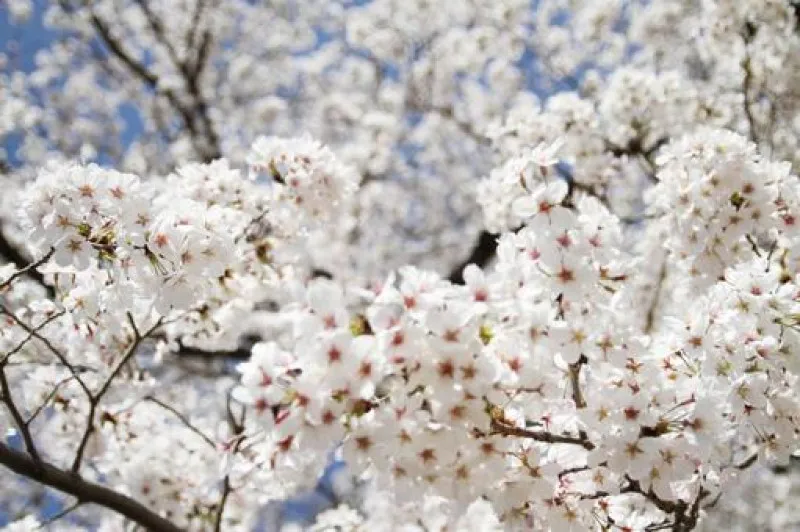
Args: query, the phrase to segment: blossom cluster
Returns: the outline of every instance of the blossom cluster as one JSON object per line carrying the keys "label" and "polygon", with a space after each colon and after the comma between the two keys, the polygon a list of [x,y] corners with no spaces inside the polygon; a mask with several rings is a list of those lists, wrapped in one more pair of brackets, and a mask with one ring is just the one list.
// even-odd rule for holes
{"label": "blossom cluster", "polygon": [[[635,276],[637,260],[623,249],[620,222],[595,198],[573,193],[555,171],[553,147],[541,147],[523,160],[536,174],[520,174],[519,165],[507,165],[493,173],[484,186],[508,187],[509,182],[528,192],[500,200],[524,224],[520,230],[500,236],[497,265],[487,273],[472,265],[464,273],[466,286],[455,286],[431,273],[407,268],[370,292],[354,292],[350,302],[332,281],[312,281],[293,319],[295,332],[288,350],[273,343],[255,347],[253,358],[244,365],[240,398],[261,413],[252,423],[267,434],[266,452],[276,466],[298,452],[343,440],[343,454],[353,469],[393,495],[399,509],[418,502],[421,492],[450,501],[446,514],[456,516],[478,498],[488,500],[504,522],[560,530],[568,526],[588,527],[597,520],[634,529],[717,497],[752,455],[785,464],[796,448],[800,407],[796,391],[798,362],[793,352],[799,291],[780,250],[767,255],[745,246],[747,231],[731,232],[725,250],[739,243],[747,254],[731,256],[720,273],[715,263],[694,263],[712,281],[690,310],[662,320],[649,335],[632,328],[625,316],[635,308],[628,279]],[[717,179],[725,194],[699,194],[743,214],[772,205],[763,221],[785,217],[785,204],[742,186],[747,180],[790,187],[783,165],[759,165],[752,145],[730,133],[704,132],[670,147],[667,153],[684,154],[679,160],[707,179]],[[677,258],[698,236],[686,230],[673,232],[665,245]],[[657,173],[664,187],[681,191],[669,176],[682,174],[666,154]],[[758,181],[740,170],[745,163],[764,173]],[[704,165],[688,163],[699,149],[704,156]],[[677,206],[667,214],[680,222],[686,219]],[[697,521],[696,510],[677,517]],[[686,208],[697,217],[701,209]],[[696,257],[705,251],[695,244]]]}
{"label": "blossom cluster", "polygon": [[[3,409],[2,428],[50,442],[39,446],[39,455],[84,476],[125,487],[125,491],[174,521],[193,526],[214,520],[220,494],[220,473],[228,478],[260,479],[255,455],[239,452],[247,463],[230,464],[229,453],[241,443],[241,430],[225,425],[218,409],[231,379],[211,379],[199,389],[197,379],[187,385],[168,363],[180,349],[236,349],[241,336],[248,332],[255,305],[268,296],[280,301],[292,292],[289,287],[307,274],[300,263],[293,269],[283,248],[301,248],[306,234],[317,226],[316,212],[293,217],[299,234],[273,231],[283,215],[280,202],[296,203],[251,180],[222,160],[207,164],[188,164],[169,176],[144,179],[91,165],[55,164],[45,168],[20,196],[20,224],[29,228],[29,247],[37,261],[23,270],[10,263],[0,269],[0,301],[5,320],[0,321],[0,372],[12,395],[2,394],[4,405],[31,417],[21,429],[7,409]],[[316,161],[329,161],[313,171],[320,172],[338,168],[330,153],[313,144],[303,152]],[[164,458],[162,446],[177,437],[179,451],[167,465],[150,467]],[[196,414],[191,422],[181,414],[181,404],[208,405],[205,414]],[[53,294],[25,276],[34,267],[47,278]],[[327,199],[334,204],[347,199],[347,191],[327,191]],[[249,497],[235,496],[240,508],[253,504]],[[230,519],[238,519],[233,500],[228,509]],[[273,492],[268,489],[251,493],[254,499]],[[118,527],[118,518],[107,523]]]}
{"label": "blossom cluster", "polygon": [[[135,176],[102,169],[96,166],[85,168],[74,165],[52,167],[42,173],[28,196],[30,202],[21,210],[32,230],[31,238],[42,254],[53,248],[53,261],[62,271],[58,273],[80,276],[89,269],[94,282],[101,286],[107,281],[116,288],[116,298],[104,303],[111,307],[131,308],[132,301],[151,298],[157,309],[184,308],[202,296],[203,284],[222,275],[226,260],[232,260],[232,242],[228,234],[215,227],[220,217],[214,208],[200,208],[191,200],[171,204],[169,211],[153,209],[152,196]],[[69,290],[69,295],[77,307],[89,306],[84,310],[90,316],[97,312],[93,298],[85,298],[76,290]],[[135,298],[120,301],[126,294]]]}
{"label": "blossom cluster", "polygon": [[[114,478],[154,505],[156,492],[175,504],[159,507],[165,516],[179,516],[192,492],[196,508],[182,519],[204,519],[213,509],[215,461],[227,479],[271,475],[286,485],[300,485],[302,477],[325,466],[327,450],[338,445],[351,470],[393,501],[393,508],[367,498],[374,518],[403,521],[422,496],[436,502],[440,518],[455,519],[481,499],[505,526],[590,527],[596,522],[632,527],[664,521],[696,523],[701,502],[717,497],[749,461],[787,462],[797,446],[800,405],[796,349],[799,302],[792,217],[796,185],[786,166],[762,160],[752,144],[730,132],[705,130],[669,145],[658,159],[657,180],[647,207],[676,229],[663,244],[672,266],[670,274],[680,293],[704,290],[693,306],[655,317],[643,332],[626,315],[637,311],[636,280],[642,260],[626,248],[622,223],[590,189],[575,188],[557,169],[559,144],[543,144],[493,172],[481,186],[487,220],[507,219],[492,268],[466,267],[462,286],[410,265],[367,288],[297,275],[258,254],[261,238],[280,238],[252,221],[280,222],[282,201],[297,207],[296,197],[344,199],[348,189],[333,182],[345,179],[327,151],[305,161],[281,143],[267,159],[278,185],[311,191],[272,195],[272,184],[256,185],[223,162],[186,166],[167,178],[148,181],[96,167],[56,166],[46,169],[26,193],[25,213],[43,270],[56,279],[57,301],[15,300],[16,282],[4,298],[20,308],[5,327],[10,358],[31,337],[25,326],[47,334],[50,353],[25,350],[30,360],[51,361],[31,375],[39,384],[18,396],[25,409],[57,401],[36,432],[55,426],[81,442],[75,464],[86,454],[107,479]],[[130,408],[161,393],[153,378],[109,386],[141,341],[156,331],[191,346],[207,315],[221,317],[247,300],[247,287],[268,280],[280,302],[274,338],[256,343],[230,398],[250,413],[226,429],[192,426],[195,441],[169,471],[111,466],[115,459],[150,460],[138,434],[160,430],[159,402],[132,417]],[[48,446],[48,455],[70,455],[67,437]],[[16,388],[27,381],[15,370],[9,371]],[[321,210],[306,211],[311,228]],[[184,471],[207,470],[205,481]],[[100,416],[95,411],[101,398],[109,401]],[[4,284],[19,273],[6,267]]]}
{"label": "blossom cluster", "polygon": [[291,232],[299,229],[297,221],[306,222],[309,217],[325,221],[336,215],[337,208],[354,192],[356,185],[354,172],[338,162],[331,151],[310,138],[292,139],[266,138],[261,136],[253,145],[248,160],[255,179],[268,179],[273,183],[275,200],[273,206],[289,209],[284,213],[272,213],[275,225],[284,231]]}
{"label": "blossom cluster", "polygon": [[[791,494],[800,446],[800,258],[798,164],[800,10],[792,0],[449,1],[276,2],[181,0],[62,2],[32,9],[29,0],[8,2],[13,20],[41,17],[57,38],[38,53],[32,71],[5,71],[19,62],[11,48],[0,57],[0,134],[12,153],[0,149],[0,256],[0,329],[0,432],[0,463],[47,484],[40,471],[61,472],[65,516],[50,524],[28,515],[8,529],[124,529],[133,520],[144,528],[216,530],[270,529],[275,502],[309,486],[335,455],[354,473],[326,484],[318,530],[688,530],[738,520],[741,529],[792,526]],[[17,482],[0,500],[0,514],[24,515],[26,502],[52,496],[35,482]],[[753,490],[776,491],[780,512],[747,511]],[[93,500],[81,490],[89,484],[114,496]],[[132,122],[142,135],[126,141]]]}

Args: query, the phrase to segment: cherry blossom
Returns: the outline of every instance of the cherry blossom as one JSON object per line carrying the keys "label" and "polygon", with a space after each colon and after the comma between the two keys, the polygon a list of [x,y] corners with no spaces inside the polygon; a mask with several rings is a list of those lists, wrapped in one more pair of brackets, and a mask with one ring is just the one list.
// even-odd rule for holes
{"label": "cherry blossom", "polygon": [[[753,529],[791,527],[799,509],[791,503],[800,439],[800,182],[798,178],[798,7],[789,1],[632,1],[371,2],[121,2],[104,1],[32,7],[30,2],[8,2],[15,24],[39,15],[59,37],[39,52],[32,70],[0,73],[0,137],[14,140],[14,154],[1,154],[0,246],[0,464],[12,471],[14,488],[0,499],[0,512],[14,518],[4,530],[58,529],[251,530],[267,527],[275,503],[313,487],[318,512],[302,522],[318,530],[686,530],[748,524],[740,509],[774,491],[776,512],[752,511]],[[46,493],[66,511],[52,522],[19,509]],[[139,138],[123,142],[129,111],[141,122]],[[329,485],[315,480],[345,462]],[[9,53],[0,57],[4,69],[17,60]]]}

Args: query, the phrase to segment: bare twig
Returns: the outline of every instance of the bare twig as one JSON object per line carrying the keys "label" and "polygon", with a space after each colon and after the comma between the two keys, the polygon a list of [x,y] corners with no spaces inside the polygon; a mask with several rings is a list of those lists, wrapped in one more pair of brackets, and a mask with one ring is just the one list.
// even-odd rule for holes
{"label": "bare twig", "polygon": [[58,392],[61,387],[68,382],[75,379],[73,378],[75,377],[69,376],[56,383],[52,390],[48,394],[42,402],[36,409],[28,418],[25,422],[25,426],[29,426],[44,409]]}
{"label": "bare twig", "polygon": [[5,372],[5,367],[0,364],[0,392],[2,392],[2,401],[6,406],[17,427],[18,431],[24,442],[25,447],[28,453],[35,462],[40,463],[41,459],[29,430],[14,402],[11,394],[10,389]]}
{"label": "bare twig", "polygon": [[[214,532],[220,532],[221,528],[224,511],[227,500],[231,491],[231,487],[229,475],[225,475],[223,482],[223,489],[222,494],[219,505],[217,511],[215,519]],[[239,442],[237,442],[238,447]]]}
{"label": "bare twig", "polygon": [[535,431],[509,425],[493,420],[491,434],[499,434],[505,436],[510,436],[528,438],[541,442],[577,445],[589,450],[595,449],[595,444],[585,438],[555,434],[545,431]]}
{"label": "bare twig", "polygon": [[170,405],[152,396],[148,396],[144,399],[161,407],[175,415],[187,428],[196,434],[206,443],[213,448],[217,449],[217,444],[212,439],[206,435],[190,422],[185,416]]}
{"label": "bare twig", "polygon": [[30,275],[30,272],[34,270],[49,260],[55,251],[52,247],[44,256],[12,274],[8,279],[0,284],[0,291],[11,285],[16,279],[24,275]]}
{"label": "bare twig", "polygon": [[61,311],[53,314],[40,324],[34,328],[32,328],[28,331],[28,335],[12,349],[3,355],[3,356],[0,360],[0,364],[5,364],[10,358],[10,357],[18,352],[37,334],[50,323],[55,320],[64,315],[65,311]]}
{"label": "bare twig", "polygon": [[[125,48],[121,42],[114,37],[108,25],[94,13],[91,13],[90,19],[100,39],[114,57],[118,59],[129,71],[157,94],[162,94],[181,118],[195,144],[195,147],[204,160],[208,161],[219,158],[221,154],[218,137],[209,118],[207,106],[200,93],[198,79],[200,71],[199,66],[187,81],[188,92],[192,98],[194,105],[186,105],[173,90],[161,88],[159,78],[131,55]],[[200,131],[201,126],[206,131]],[[198,117],[201,123],[197,123]]]}
{"label": "bare twig", "polygon": [[[0,223],[0,255],[9,262],[19,265],[29,263],[31,259],[13,245],[5,236],[2,229],[2,223]],[[35,267],[26,271],[26,275],[32,280],[42,286],[50,297],[55,296],[55,291],[53,287],[46,283],[44,277]]]}
{"label": "bare twig", "polygon": [[133,327],[134,337],[131,343],[117,364],[106,379],[97,393],[89,394],[90,407],[86,425],[83,435],[77,449],[71,468],[72,472],[77,474],[79,471],[88,440],[94,430],[94,420],[97,407],[115,379],[125,365],[127,365],[136,352],[142,340],[163,324],[160,319],[145,334],[140,334],[134,323]]}
{"label": "bare twig", "polygon": [[754,453],[742,462],[734,467],[740,470],[745,470],[751,466],[757,461],[758,457],[758,453]]}
{"label": "bare twig", "polygon": [[569,365],[569,375],[573,401],[577,409],[581,409],[586,407],[586,402],[583,396],[580,385],[580,374],[582,365],[587,362],[586,356],[582,355],[576,363]]}
{"label": "bare twig", "polygon": [[8,316],[19,326],[45,345],[50,352],[54,354],[59,361],[69,370],[72,376],[76,379],[87,396],[91,398],[91,391],[81,377],[75,366],[71,364],[61,352],[46,338],[33,328],[28,325],[20,319],[9,309],[3,305],[0,305],[0,314],[4,314]]}
{"label": "bare twig", "polygon": [[[243,407],[240,419],[236,420],[231,407],[231,398],[232,400],[231,389],[226,393],[226,413],[229,425],[235,439],[231,452],[233,454],[237,453],[245,440],[244,433],[244,428],[246,410]],[[220,532],[225,506],[232,489],[230,481],[230,475],[224,475],[222,494],[215,519],[214,532]]]}
{"label": "bare twig", "polygon": [[656,282],[655,292],[647,311],[644,326],[644,331],[647,335],[652,331],[655,324],[655,315],[659,304],[662,288],[666,278],[667,269],[666,266],[666,260],[664,260],[661,265],[658,278]]}
{"label": "bare twig", "polygon": [[83,504],[82,501],[78,500],[61,511],[49,518],[45,521],[41,523],[40,528],[44,529],[58,520],[64,517],[75,510]]}
{"label": "bare twig", "polygon": [[749,21],[742,35],[745,47],[745,57],[742,63],[742,68],[744,72],[742,83],[742,87],[744,111],[748,124],[748,133],[749,139],[753,142],[758,142],[758,136],[756,132],[756,121],[751,106],[751,94],[753,82],[753,75],[750,54],[748,48],[755,34],[756,28]]}

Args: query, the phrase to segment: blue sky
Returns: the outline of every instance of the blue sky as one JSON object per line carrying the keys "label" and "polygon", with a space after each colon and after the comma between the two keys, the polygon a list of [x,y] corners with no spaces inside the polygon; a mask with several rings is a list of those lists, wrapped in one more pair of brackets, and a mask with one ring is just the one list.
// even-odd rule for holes
{"label": "blue sky", "polygon": [[[35,7],[33,15],[25,23],[17,25],[12,23],[9,11],[4,1],[0,1],[0,52],[17,56],[16,60],[9,65],[11,69],[27,71],[31,71],[35,64],[35,52],[49,45],[53,40],[54,34],[45,28],[41,16],[45,2],[41,0],[34,0]],[[15,45],[22,54],[13,54]]]}
{"label": "blue sky", "polygon": [[[24,22],[17,24],[12,22],[9,10],[4,0],[0,0],[0,53],[5,54],[8,61],[2,72],[8,74],[19,71],[30,72],[35,69],[37,52],[46,48],[58,38],[58,33],[50,30],[44,26],[43,17],[47,4],[47,0],[33,0],[34,8],[30,18]],[[143,129],[143,124],[138,111],[133,105],[123,104],[119,108],[119,115],[125,124],[122,134],[123,145],[127,146],[139,136]],[[10,164],[15,165],[19,164],[19,158],[14,155],[20,142],[20,135],[13,134],[1,140],[2,146],[6,151]],[[97,163],[102,164],[107,161],[101,160]]]}
{"label": "blue sky", "polygon": [[[54,35],[44,27],[41,14],[44,1],[40,0],[35,0],[35,10],[29,20],[21,24],[12,23],[10,12],[4,1],[0,0],[0,52],[8,58],[3,70],[4,74],[18,71],[31,72],[35,66],[35,56],[37,51],[48,46],[53,41]],[[2,146],[5,150],[12,165],[17,164],[18,160],[14,155],[20,139],[18,135],[13,134],[2,139]]]}

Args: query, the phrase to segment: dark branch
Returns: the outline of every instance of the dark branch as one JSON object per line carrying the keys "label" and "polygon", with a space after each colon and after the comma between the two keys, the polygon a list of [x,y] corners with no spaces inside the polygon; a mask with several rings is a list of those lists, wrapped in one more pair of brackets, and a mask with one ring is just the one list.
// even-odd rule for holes
{"label": "dark branch", "polygon": [[0,366],[0,392],[2,392],[2,400],[14,421],[23,440],[27,451],[30,456],[36,463],[40,463],[41,459],[34,443],[27,424],[24,421],[11,396],[10,388],[6,376],[4,366]]}
{"label": "dark branch", "polygon": [[[28,331],[28,335],[13,348],[0,357],[0,366],[6,365],[12,356],[23,349],[34,336],[50,323],[64,315],[66,311],[62,311],[53,314],[40,324],[34,328],[32,328]],[[0,313],[4,313],[6,310],[0,310]]]}
{"label": "dark branch", "polygon": [[86,481],[77,475],[63,470],[47,462],[38,462],[24,453],[13,449],[0,442],[0,463],[12,471],[18,474],[75,497],[80,504],[96,504],[112,510],[141,525],[144,529],[155,532],[180,532],[181,529],[133,499],[101,485]]}
{"label": "dark branch", "polygon": [[28,274],[46,262],[54,254],[54,250],[52,247],[50,251],[41,258],[36,261],[29,264],[23,268],[20,269],[13,274],[5,281],[0,284],[0,290],[1,290],[10,285],[19,277]]}
{"label": "dark branch", "polygon": [[[195,144],[195,148],[203,160],[207,162],[219,158],[221,154],[219,139],[208,115],[207,105],[201,96],[198,83],[200,74],[202,70],[202,64],[197,64],[191,72],[185,67],[179,69],[186,79],[188,92],[192,99],[194,105],[188,106],[179,99],[175,92],[169,89],[165,90],[159,90],[159,78],[133,57],[112,34],[109,28],[96,14],[92,13],[91,21],[101,41],[116,58],[120,60],[131,73],[157,94],[162,94],[180,116]],[[203,56],[207,56],[209,44],[203,43],[204,49],[200,51]]]}
{"label": "dark branch", "polygon": [[[30,264],[31,260],[25,254],[10,243],[3,233],[1,223],[0,225],[0,256],[10,263],[14,263],[19,267],[26,264]],[[42,286],[47,290],[48,296],[52,298],[55,294],[53,287],[49,285],[45,282],[44,276],[34,267],[26,270],[25,275]]]}
{"label": "dark branch", "polygon": [[742,83],[743,102],[744,110],[748,125],[748,137],[753,142],[758,142],[758,136],[756,130],[756,121],[751,106],[751,96],[753,81],[753,75],[749,47],[756,33],[757,29],[752,23],[747,22],[742,35],[745,47],[745,57],[742,63],[742,68],[744,73]]}
{"label": "dark branch", "polygon": [[156,89],[158,84],[158,78],[143,65],[130,55],[112,35],[110,30],[101,19],[92,12],[91,19],[92,23],[100,38],[112,54],[116,57],[136,76],[152,89]]}
{"label": "dark branch", "polygon": [[189,420],[186,416],[170,405],[152,396],[149,396],[144,399],[149,401],[170,412],[183,423],[183,425],[200,437],[203,441],[216,450],[217,445],[210,437],[206,435],[194,425]]}
{"label": "dark branch", "polygon": [[510,425],[494,420],[493,419],[491,434],[495,434],[525,438],[529,438],[539,442],[555,444],[565,444],[578,445],[588,450],[592,450],[596,447],[594,443],[583,437],[578,437],[555,434],[547,431],[536,431]]}
{"label": "dark branch", "polygon": [[659,271],[659,275],[654,288],[655,293],[647,310],[644,327],[644,331],[647,335],[651,333],[655,324],[656,312],[660,301],[661,293],[667,274],[666,260],[664,260]]}
{"label": "dark branch", "polygon": [[451,283],[463,285],[464,283],[463,272],[464,268],[470,264],[475,264],[482,268],[486,267],[496,254],[497,246],[497,235],[490,233],[487,231],[482,231],[478,236],[477,241],[472,250],[468,258],[451,271],[448,277]]}
{"label": "dark branch", "polygon": [[[193,101],[193,117],[199,118],[204,132],[207,145],[203,154],[205,160],[209,161],[221,156],[219,147],[220,141],[208,114],[208,107],[199,87],[199,80],[206,64],[212,39],[210,32],[205,31],[197,51],[196,59],[193,65],[189,57],[182,61],[170,40],[161,21],[151,9],[147,0],[136,0],[144,13],[150,27],[158,41],[165,47],[172,62],[184,78],[187,90]],[[199,19],[193,19],[193,23],[199,24]],[[199,17],[200,6],[198,6],[197,16]]]}
{"label": "dark branch", "polygon": [[141,342],[157,329],[162,324],[160,319],[150,330],[143,334],[140,334],[129,313],[129,317],[134,334],[134,337],[130,345],[96,394],[87,393],[90,405],[86,427],[77,449],[71,470],[76,474],[79,472],[84,453],[90,436],[95,431],[94,420],[96,411],[99,404],[115,379],[135,354]]}
{"label": "dark branch", "polygon": [[178,357],[185,358],[208,359],[216,359],[245,360],[249,359],[251,354],[251,346],[242,346],[235,350],[204,350],[201,348],[185,346],[179,341],[179,348],[175,353]]}
{"label": "dark branch", "polygon": [[80,376],[78,368],[67,360],[64,354],[59,351],[48,339],[40,334],[36,328],[30,326],[23,321],[13,312],[8,308],[0,303],[0,314],[5,314],[20,327],[32,336],[44,344],[47,349],[57,358],[62,365],[66,367],[79,384],[87,397],[91,397],[91,392],[86,384]]}

